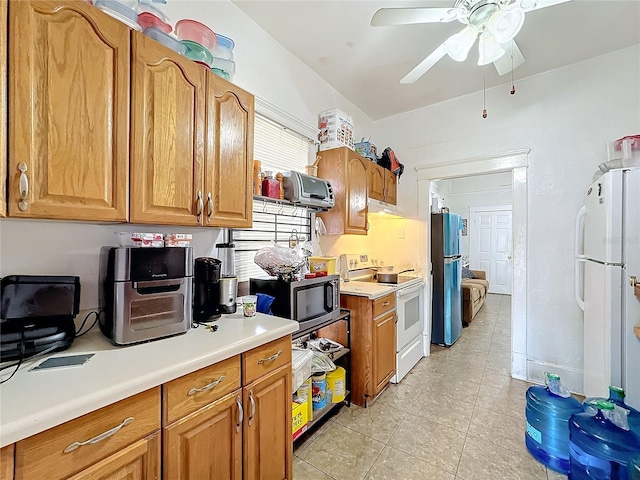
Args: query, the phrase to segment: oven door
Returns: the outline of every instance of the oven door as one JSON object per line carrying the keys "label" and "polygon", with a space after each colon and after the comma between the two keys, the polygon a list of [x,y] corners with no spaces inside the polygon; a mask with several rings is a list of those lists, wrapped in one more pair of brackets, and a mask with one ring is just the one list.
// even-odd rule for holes
{"label": "oven door", "polygon": [[397,327],[397,351],[399,352],[414,339],[422,335],[424,323],[424,316],[423,293],[424,286],[421,282],[420,284],[398,289],[397,295],[397,314],[398,318]]}

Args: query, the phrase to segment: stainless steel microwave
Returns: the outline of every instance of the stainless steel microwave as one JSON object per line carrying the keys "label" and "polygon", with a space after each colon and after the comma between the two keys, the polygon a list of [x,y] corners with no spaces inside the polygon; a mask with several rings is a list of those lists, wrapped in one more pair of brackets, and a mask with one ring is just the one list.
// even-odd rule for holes
{"label": "stainless steel microwave", "polygon": [[270,309],[273,315],[291,319],[299,322],[301,331],[321,324],[328,320],[337,318],[340,313],[340,282],[338,274],[290,282],[278,279],[250,279],[249,286],[251,294],[261,293],[275,297]]}

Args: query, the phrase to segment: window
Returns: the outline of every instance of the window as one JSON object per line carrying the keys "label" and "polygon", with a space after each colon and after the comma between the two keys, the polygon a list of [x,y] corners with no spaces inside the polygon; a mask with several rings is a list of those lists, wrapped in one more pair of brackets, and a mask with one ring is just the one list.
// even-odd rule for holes
{"label": "window", "polygon": [[[288,245],[291,237],[297,237],[298,242],[311,241],[311,213],[306,209],[254,198],[253,207],[253,228],[244,230],[235,229],[231,232],[232,240],[236,247],[235,253],[236,273],[240,282],[246,281],[250,278],[269,278],[269,275],[254,263],[255,253],[261,248],[272,245],[272,240],[283,246]],[[315,140],[267,117],[256,113],[254,124],[254,159],[261,161],[261,171],[282,172],[292,170],[303,172],[310,159],[316,158]],[[295,124],[289,117],[279,112],[278,118],[284,119],[286,124]],[[311,132],[311,127],[300,124],[299,129],[304,132]]]}

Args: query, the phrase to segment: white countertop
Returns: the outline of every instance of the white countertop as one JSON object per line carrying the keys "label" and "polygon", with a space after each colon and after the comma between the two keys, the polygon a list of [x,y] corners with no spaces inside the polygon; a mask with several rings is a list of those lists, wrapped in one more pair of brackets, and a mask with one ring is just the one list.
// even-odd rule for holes
{"label": "white countertop", "polygon": [[348,295],[363,296],[373,300],[377,299],[403,288],[424,283],[424,280],[420,277],[416,277],[410,281],[398,285],[394,284],[379,283],[371,282],[365,282],[354,280],[347,282],[341,280],[340,287],[340,293]]}
{"label": "white countertop", "polygon": [[[220,326],[216,332],[207,331],[203,326],[190,330],[185,334],[137,345],[122,347],[113,346],[102,334],[97,327],[85,336],[76,339],[70,349],[25,362],[13,378],[0,386],[0,448],[161,384],[297,331],[300,325],[294,321],[258,313],[253,318],[244,318],[241,313],[224,316],[215,323]],[[78,367],[66,367],[42,371],[28,371],[32,367],[53,356],[64,356],[82,353],[96,353],[87,363]],[[13,368],[3,372],[2,379],[7,378]]]}

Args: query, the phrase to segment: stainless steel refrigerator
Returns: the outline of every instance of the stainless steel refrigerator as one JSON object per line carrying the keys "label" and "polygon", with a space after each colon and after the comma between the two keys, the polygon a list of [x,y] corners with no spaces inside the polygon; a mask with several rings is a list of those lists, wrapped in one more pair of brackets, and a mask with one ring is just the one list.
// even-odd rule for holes
{"label": "stainless steel refrigerator", "polygon": [[431,343],[445,345],[452,345],[458,338],[462,330],[461,256],[460,248],[461,240],[462,220],[460,216],[452,213],[432,213],[431,218],[431,255],[433,282]]}
{"label": "stainless steel refrigerator", "polygon": [[609,385],[621,386],[626,390],[626,403],[635,408],[640,408],[640,339],[635,333],[634,328],[640,320],[640,301],[634,294],[634,287],[640,276],[640,168],[608,171],[585,190],[584,206],[579,213],[576,225],[576,296],[578,304],[584,311],[584,395],[606,397]]}

